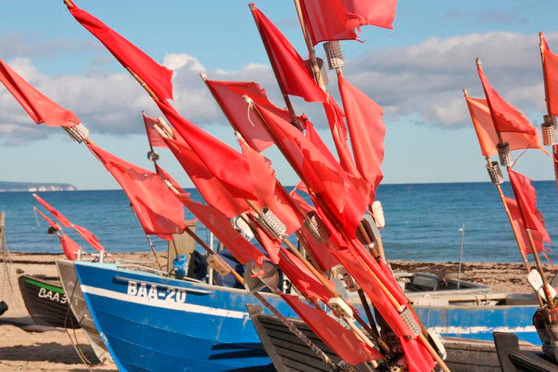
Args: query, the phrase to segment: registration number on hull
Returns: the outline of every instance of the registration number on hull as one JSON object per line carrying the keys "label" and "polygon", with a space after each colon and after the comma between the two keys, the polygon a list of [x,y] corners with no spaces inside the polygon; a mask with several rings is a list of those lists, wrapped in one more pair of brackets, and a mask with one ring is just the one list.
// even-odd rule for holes
{"label": "registration number on hull", "polygon": [[135,281],[129,280],[127,286],[127,294],[133,296],[145,298],[149,300],[162,300],[170,302],[184,303],[186,300],[186,290],[174,288],[158,288],[156,284],[139,283]]}

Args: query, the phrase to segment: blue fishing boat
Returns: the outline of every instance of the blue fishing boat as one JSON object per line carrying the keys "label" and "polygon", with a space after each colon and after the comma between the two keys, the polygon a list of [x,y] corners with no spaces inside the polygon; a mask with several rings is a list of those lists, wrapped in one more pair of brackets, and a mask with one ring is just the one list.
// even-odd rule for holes
{"label": "blue fishing boat", "polygon": [[[75,262],[75,267],[85,299],[102,338],[119,368],[125,370],[160,370],[164,368],[175,370],[264,370],[271,367],[271,361],[266,355],[245,306],[260,303],[244,290],[211,285],[192,280],[178,280],[153,273],[128,269],[115,264],[101,263]],[[529,326],[536,306],[524,295],[480,293],[462,295],[430,296],[429,304],[421,304],[415,297],[416,310],[427,328],[432,328],[445,336],[453,336],[490,341],[494,330],[512,330],[519,334],[521,339],[536,344],[540,344],[534,327]],[[297,317],[281,299],[273,295],[264,296],[287,317]],[[479,298],[484,298],[485,303],[479,303]]]}
{"label": "blue fishing boat", "polygon": [[[178,280],[147,272],[119,268],[116,264],[76,262],[75,266],[84,296],[100,335],[120,370],[159,370],[210,371],[273,370],[271,363],[260,342],[246,309],[246,305],[257,304],[257,300],[244,290],[212,286],[192,280]],[[264,295],[285,316],[295,317],[294,313],[278,296]]]}

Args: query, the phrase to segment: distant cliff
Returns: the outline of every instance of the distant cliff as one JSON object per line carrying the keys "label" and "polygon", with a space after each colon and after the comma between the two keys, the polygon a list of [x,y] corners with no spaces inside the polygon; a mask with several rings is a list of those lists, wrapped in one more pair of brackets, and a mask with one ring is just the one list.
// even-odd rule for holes
{"label": "distant cliff", "polygon": [[60,191],[74,191],[78,189],[71,184],[53,183],[38,183],[16,182],[10,182],[0,181],[0,192],[20,192],[24,191],[33,192]]}

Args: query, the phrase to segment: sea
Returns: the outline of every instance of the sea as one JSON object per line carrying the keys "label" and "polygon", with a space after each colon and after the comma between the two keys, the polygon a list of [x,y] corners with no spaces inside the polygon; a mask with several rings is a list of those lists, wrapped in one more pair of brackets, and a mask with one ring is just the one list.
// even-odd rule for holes
{"label": "sea", "polygon": [[[462,248],[462,262],[521,262],[513,235],[496,189],[491,183],[434,183],[430,184],[381,184],[376,196],[382,203],[386,222],[382,235],[387,259],[444,262],[458,262]],[[74,223],[85,227],[95,234],[109,253],[150,251],[146,237],[130,207],[126,195],[120,190],[47,192],[39,194]],[[57,238],[46,234],[47,224],[32,210],[37,203],[30,192],[0,192],[0,211],[6,212],[6,236],[8,249],[13,252],[61,253]],[[534,181],[538,197],[538,207],[545,217],[546,226],[552,241],[549,249],[558,245],[558,195],[554,181]],[[65,229],[66,233],[76,240],[85,250],[93,253],[93,249],[80,239],[72,229]],[[155,237],[151,238],[157,250],[165,250],[168,243]],[[205,240],[211,236],[203,226],[198,226],[197,232]],[[551,261],[558,262],[558,249],[548,254]],[[506,195],[512,195],[508,182],[502,186]],[[199,199],[199,195],[195,189],[188,189],[194,199]],[[186,219],[194,218],[186,212]]]}

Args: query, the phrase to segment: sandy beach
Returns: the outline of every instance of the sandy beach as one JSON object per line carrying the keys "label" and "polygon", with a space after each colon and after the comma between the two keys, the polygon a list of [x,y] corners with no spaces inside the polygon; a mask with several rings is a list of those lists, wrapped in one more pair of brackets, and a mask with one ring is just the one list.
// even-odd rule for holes
{"label": "sandy beach", "polygon": [[[8,303],[10,309],[0,317],[0,371],[43,371],[66,370],[78,371],[97,370],[116,370],[115,364],[89,366],[83,363],[75,350],[68,333],[61,329],[54,329],[29,332],[9,323],[14,320],[28,317],[17,283],[17,269],[30,274],[56,275],[55,259],[62,258],[62,255],[50,254],[34,254],[11,252],[10,257],[11,261],[6,272],[6,263],[1,262],[1,270],[0,299]],[[516,263],[464,263],[462,269],[462,279],[479,283],[488,286],[494,291],[505,291],[523,293],[529,293],[531,290],[527,283],[522,264]],[[458,263],[438,263],[399,261],[392,261],[392,266],[395,271],[422,271],[431,272],[448,277],[457,277]],[[94,363],[98,362],[82,331],[78,328],[75,333],[79,346],[90,361]],[[151,253],[134,253],[132,254],[115,254],[118,258],[142,261],[152,261]],[[549,279],[553,278],[554,272],[549,264],[545,266],[549,275]],[[163,252],[159,256],[163,264],[166,264],[166,258]],[[73,337],[74,331],[69,331]]]}

